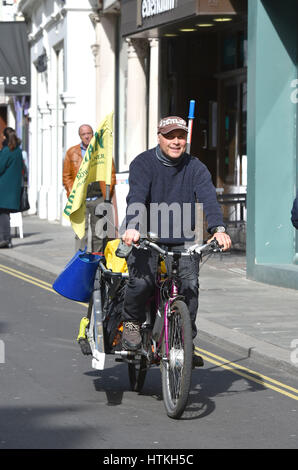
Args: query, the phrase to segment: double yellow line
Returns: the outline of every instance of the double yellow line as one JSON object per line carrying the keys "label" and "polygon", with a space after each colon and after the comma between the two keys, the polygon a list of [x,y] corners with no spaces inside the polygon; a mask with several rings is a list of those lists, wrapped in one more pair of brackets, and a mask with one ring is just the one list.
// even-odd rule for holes
{"label": "double yellow line", "polygon": [[[52,288],[52,284],[49,283],[41,280],[41,279],[34,277],[22,272],[4,265],[0,263],[0,271],[15,277],[32,284],[43,289],[55,294],[57,294],[57,292]],[[88,307],[87,303],[75,302],[77,303],[84,306],[84,307]]]}
{"label": "double yellow line", "polygon": [[[252,381],[264,387],[269,388],[275,391],[295,400],[298,400],[298,389],[291,387],[267,376],[230,361],[229,360],[198,347],[195,347],[195,352],[200,354],[204,360],[231,372],[240,376],[250,381]],[[56,293],[53,289],[51,284],[17,270],[4,265],[0,263],[0,271],[27,282],[52,293]],[[84,303],[76,302],[85,307],[89,306]]]}
{"label": "double yellow line", "polygon": [[269,388],[275,391],[295,400],[298,400],[298,389],[287,385],[260,373],[252,370],[230,361],[229,360],[198,347],[195,347],[195,351],[200,354],[203,358],[205,360],[220,367],[225,369],[246,379],[254,382],[264,387],[265,388]]}
{"label": "double yellow line", "polygon": [[39,279],[14,269],[1,264],[0,265],[0,271],[4,272],[10,275],[25,281],[32,284],[49,291],[55,293],[55,292],[52,288],[51,284],[48,283]]}

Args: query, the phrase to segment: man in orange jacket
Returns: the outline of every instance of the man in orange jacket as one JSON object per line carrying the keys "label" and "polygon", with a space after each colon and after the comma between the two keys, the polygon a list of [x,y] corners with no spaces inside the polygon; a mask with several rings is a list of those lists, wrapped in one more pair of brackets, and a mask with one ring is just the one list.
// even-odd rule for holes
{"label": "man in orange jacket", "polygon": [[[87,191],[86,202],[85,236],[81,240],[75,235],[75,245],[76,251],[79,249],[84,250],[88,240],[88,236],[89,218],[92,236],[91,247],[92,252],[101,252],[103,249],[103,239],[95,235],[95,226],[100,217],[95,214],[95,209],[97,205],[105,200],[106,192],[106,186],[104,181],[89,183]],[[79,134],[81,141],[81,143],[68,149],[65,156],[63,167],[63,184],[66,190],[68,198],[71,191],[78,171],[87,148],[93,136],[93,130],[91,126],[86,124],[84,124],[79,127]],[[112,177],[110,189],[110,195],[112,198],[114,186],[116,181],[114,161],[112,167]]]}

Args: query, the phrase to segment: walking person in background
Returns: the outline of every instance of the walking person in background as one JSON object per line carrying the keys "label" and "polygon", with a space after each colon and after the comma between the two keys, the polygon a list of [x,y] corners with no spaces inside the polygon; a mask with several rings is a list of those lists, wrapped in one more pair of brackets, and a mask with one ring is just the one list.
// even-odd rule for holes
{"label": "walking person in background", "polygon": [[0,248],[8,248],[12,247],[11,240],[10,217],[10,212],[17,212],[20,207],[21,189],[22,183],[23,161],[22,152],[20,148],[21,141],[17,136],[14,129],[7,127],[3,130],[2,143],[2,149],[0,152]]}
{"label": "walking person in background", "polygon": [[[89,216],[92,236],[91,245],[91,252],[102,252],[103,248],[103,238],[99,238],[95,233],[95,226],[100,217],[100,216],[95,215],[95,210],[98,204],[104,201],[106,194],[106,187],[104,181],[96,181],[88,185],[86,200],[85,236],[81,240],[75,235],[75,247],[76,251],[79,249],[84,250],[87,245],[88,238]],[[67,193],[67,198],[70,195],[75,179],[88,146],[93,136],[93,128],[85,123],[79,127],[79,135],[81,139],[81,143],[68,149],[65,156],[63,168],[63,184]],[[112,171],[112,180],[110,190],[111,197],[116,180],[114,163],[113,162]]]}

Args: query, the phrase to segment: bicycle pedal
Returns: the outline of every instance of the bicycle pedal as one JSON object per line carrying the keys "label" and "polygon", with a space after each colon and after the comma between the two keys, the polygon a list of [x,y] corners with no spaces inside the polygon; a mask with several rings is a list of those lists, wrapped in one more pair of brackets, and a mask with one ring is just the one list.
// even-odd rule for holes
{"label": "bicycle pedal", "polygon": [[130,359],[134,359],[136,352],[128,350],[122,349],[120,350],[114,350],[114,354],[120,359],[126,359],[126,360]]}

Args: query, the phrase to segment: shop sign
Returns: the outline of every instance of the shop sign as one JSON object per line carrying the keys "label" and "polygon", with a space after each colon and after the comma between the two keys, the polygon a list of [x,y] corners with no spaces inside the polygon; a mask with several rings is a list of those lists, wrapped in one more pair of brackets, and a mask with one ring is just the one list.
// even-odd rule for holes
{"label": "shop sign", "polygon": [[197,15],[198,0],[121,0],[121,33],[123,36],[132,35],[148,30],[172,23],[192,16]]}
{"label": "shop sign", "polygon": [[30,95],[30,55],[26,25],[24,22],[0,22],[0,95]]}
{"label": "shop sign", "polygon": [[175,8],[177,4],[177,0],[142,0],[141,11],[142,17],[143,19],[151,17],[155,15],[158,15],[167,11],[171,10]]}

